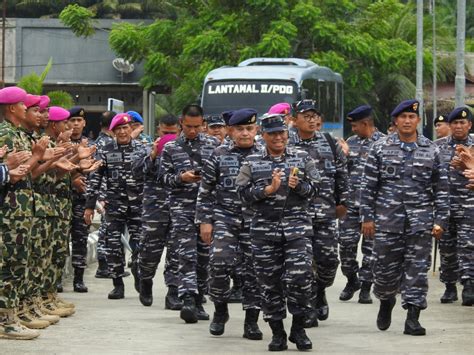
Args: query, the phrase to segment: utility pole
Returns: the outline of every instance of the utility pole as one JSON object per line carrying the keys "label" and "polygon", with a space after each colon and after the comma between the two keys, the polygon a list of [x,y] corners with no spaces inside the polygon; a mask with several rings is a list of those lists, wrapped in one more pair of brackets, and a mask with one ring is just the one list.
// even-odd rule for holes
{"label": "utility pole", "polygon": [[[432,94],[433,98],[432,102],[433,106],[433,119],[437,117],[437,69],[436,46],[436,17],[435,13],[436,9],[435,6],[436,0],[432,0],[432,9],[431,7],[432,15],[432,22],[433,52],[432,54],[433,58],[433,89]],[[434,136],[434,131],[433,134]]]}
{"label": "utility pole", "polygon": [[424,118],[424,112],[423,89],[423,0],[417,0],[417,29],[416,62],[416,99],[420,102],[419,111],[419,115],[421,118],[420,124],[418,126],[418,132],[421,134],[423,130]]}
{"label": "utility pole", "polygon": [[463,106],[465,102],[465,63],[464,59],[465,45],[466,8],[466,0],[457,0],[457,39],[456,62],[455,91],[455,107]]}

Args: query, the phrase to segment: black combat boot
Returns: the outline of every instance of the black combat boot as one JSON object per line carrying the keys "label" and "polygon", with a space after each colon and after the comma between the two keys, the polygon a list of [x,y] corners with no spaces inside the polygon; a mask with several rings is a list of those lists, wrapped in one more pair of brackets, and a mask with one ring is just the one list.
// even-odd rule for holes
{"label": "black combat boot", "polygon": [[168,290],[167,294],[165,298],[165,309],[176,310],[181,310],[183,304],[182,300],[178,297],[178,288],[175,286],[170,285],[169,287],[168,285]]}
{"label": "black combat boot", "polygon": [[465,282],[464,280],[464,285],[462,293],[462,305],[465,306],[473,306],[474,302],[474,284],[472,280],[466,280]]}
{"label": "black combat boot", "polygon": [[322,321],[326,320],[328,317],[329,313],[329,309],[326,297],[325,288],[326,287],[318,287],[316,299],[316,304],[317,318]]}
{"label": "black combat boot", "polygon": [[203,295],[202,294],[198,294],[195,299],[196,309],[197,319],[200,320],[209,320],[210,318],[209,314],[207,314],[203,307],[202,302]]}
{"label": "black combat boot", "polygon": [[111,278],[108,269],[107,263],[105,259],[98,259],[98,267],[96,271],[95,278]]}
{"label": "black combat boot", "polygon": [[359,298],[358,303],[365,304],[372,304],[373,302],[370,293],[371,287],[371,283],[369,282],[362,282],[361,285],[361,290],[359,294]]}
{"label": "black combat boot", "polygon": [[64,291],[63,286],[61,281],[58,281],[57,285],[56,283],[56,290],[58,293],[62,293]]}
{"label": "black combat boot", "polygon": [[440,301],[442,303],[452,303],[458,300],[457,290],[456,283],[446,283],[446,288],[444,294],[441,296]]}
{"label": "black combat boot", "polygon": [[140,294],[139,298],[142,305],[147,306],[151,306],[153,302],[153,297],[152,293],[153,281],[152,279],[141,279],[140,282]]}
{"label": "black combat boot", "polygon": [[259,328],[257,323],[260,311],[257,309],[247,309],[246,312],[244,324],[244,332],[243,337],[252,340],[262,340],[263,336],[263,335]]}
{"label": "black combat boot", "polygon": [[298,350],[308,350],[312,349],[312,342],[307,336],[305,332],[304,325],[304,313],[299,315],[294,315],[293,317],[290,335],[288,339],[291,342],[296,344]]}
{"label": "black combat boot", "polygon": [[387,300],[380,300],[380,306],[377,318],[377,326],[379,330],[386,330],[390,327],[391,323],[391,318],[393,307],[394,307],[396,303],[396,299],[397,298],[393,297]]}
{"label": "black combat boot", "polygon": [[220,335],[224,334],[225,328],[225,323],[229,320],[229,316],[227,303],[215,303],[215,310],[214,314],[213,319],[210,325],[209,330],[212,335],[220,336]]}
{"label": "black combat boot", "polygon": [[131,272],[133,276],[134,280],[134,287],[137,292],[140,293],[140,280],[138,266],[138,260],[137,260],[134,258],[132,258],[131,265]]}
{"label": "black combat boot", "polygon": [[283,320],[280,320],[276,321],[269,321],[269,324],[272,330],[272,339],[268,346],[268,350],[271,351],[281,351],[286,350],[288,349],[287,342],[287,335],[284,329],[284,327]]}
{"label": "black combat boot", "polygon": [[350,300],[353,296],[355,292],[359,290],[361,285],[360,284],[357,274],[353,274],[348,276],[348,280],[345,287],[338,298],[342,301],[346,301]]}
{"label": "black combat boot", "polygon": [[187,293],[182,296],[183,305],[180,312],[180,318],[184,320],[187,323],[195,323],[198,321],[195,300],[195,296],[188,293]]}
{"label": "black combat boot", "polygon": [[114,288],[108,295],[108,299],[123,299],[124,297],[124,286],[123,279],[120,277],[116,278],[114,278],[113,281]]}
{"label": "black combat boot", "polygon": [[88,292],[88,288],[85,285],[83,281],[84,269],[82,268],[74,268],[74,273],[73,288],[74,292],[84,293]]}
{"label": "black combat boot", "polygon": [[426,335],[426,330],[420,325],[419,320],[420,308],[416,306],[410,304],[408,305],[407,318],[405,324],[404,334],[419,336]]}

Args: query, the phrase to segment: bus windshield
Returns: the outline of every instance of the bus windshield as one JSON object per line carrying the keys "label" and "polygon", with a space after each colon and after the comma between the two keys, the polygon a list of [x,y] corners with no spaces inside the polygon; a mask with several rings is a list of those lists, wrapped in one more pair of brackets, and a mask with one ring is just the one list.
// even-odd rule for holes
{"label": "bus windshield", "polygon": [[265,114],[271,106],[277,103],[284,102],[291,103],[295,102],[298,96],[298,86],[294,81],[272,80],[230,80],[226,81],[210,81],[206,83],[203,91],[202,104],[205,115],[218,114],[228,110],[234,110],[242,108],[252,108],[257,110],[259,116]]}

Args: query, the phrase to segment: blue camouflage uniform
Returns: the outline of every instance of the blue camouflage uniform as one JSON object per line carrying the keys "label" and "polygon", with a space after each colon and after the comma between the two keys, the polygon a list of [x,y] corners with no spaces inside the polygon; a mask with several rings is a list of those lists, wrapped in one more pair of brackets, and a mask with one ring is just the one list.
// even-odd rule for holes
{"label": "blue camouflage uniform", "polygon": [[[454,157],[457,145],[462,145],[468,147],[474,146],[474,141],[469,134],[465,140],[458,140],[451,136],[445,137],[435,141],[441,152],[440,156],[449,176],[450,210],[449,226],[443,235],[439,242],[441,265],[440,280],[447,285],[454,284],[459,280],[465,285],[474,279],[474,235],[473,231],[474,225],[474,192],[466,187],[470,180],[464,176],[462,171],[458,170],[449,164]],[[463,108],[459,108],[451,113],[448,118],[450,123],[456,119],[469,118],[468,111],[462,116]]]}
{"label": "blue camouflage uniform", "polygon": [[361,183],[365,162],[367,158],[370,146],[376,141],[386,136],[377,130],[368,138],[362,138],[356,135],[352,136],[347,139],[347,143],[350,149],[348,157],[349,189],[349,197],[347,201],[347,213],[344,218],[340,220],[339,239],[339,251],[341,262],[341,270],[344,276],[358,275],[360,282],[372,283],[371,257],[372,251],[373,239],[363,238],[361,247],[363,258],[360,268],[357,259],[357,249],[361,235],[359,211],[360,203],[360,192]]}
{"label": "blue camouflage uniform", "polygon": [[10,179],[9,174],[8,167],[4,163],[0,164],[0,185],[3,186],[8,183]]}
{"label": "blue camouflage uniform", "polygon": [[446,171],[441,161],[439,150],[436,145],[421,134],[415,143],[401,143],[397,132],[377,141],[372,145],[367,158],[363,176],[360,208],[361,222],[375,221],[375,235],[373,251],[374,265],[374,293],[380,300],[387,300],[396,296],[398,290],[401,289],[402,305],[405,309],[410,305],[423,309],[427,308],[426,296],[428,288],[427,273],[431,265],[432,227],[436,224],[446,229],[449,210],[448,185]]}
{"label": "blue camouflage uniform", "polygon": [[210,251],[210,265],[209,295],[214,303],[227,303],[230,295],[230,279],[232,274],[240,264],[242,252],[244,259],[242,264],[243,286],[243,309],[260,309],[260,293],[256,280],[253,266],[251,245],[249,236],[251,213],[245,205],[243,207],[237,192],[236,180],[243,158],[255,153],[262,148],[257,144],[250,148],[240,148],[229,142],[228,144],[219,146],[205,163],[196,206],[196,224],[208,223],[213,225],[213,239]]}
{"label": "blue camouflage uniform", "polygon": [[[107,228],[106,223],[104,216],[101,216],[101,220],[98,232],[97,255],[99,263],[105,262],[106,258],[105,237],[105,232]],[[96,152],[95,159],[97,159],[99,153],[108,145],[114,141],[113,137],[106,133],[101,131],[96,139],[94,143],[96,146]],[[104,192],[106,189],[106,177],[104,177],[101,188],[101,194],[98,199],[100,201],[104,201],[105,197]]]}
{"label": "blue camouflage uniform", "polygon": [[123,246],[121,240],[121,236],[127,226],[130,238],[129,242],[134,258],[142,232],[142,225],[141,221],[142,207],[143,182],[134,178],[131,167],[133,154],[142,144],[134,140],[127,144],[118,144],[115,139],[98,152],[97,159],[103,160],[103,165],[90,176],[87,193],[86,208],[94,209],[97,200],[101,192],[102,182],[105,177],[106,181],[105,199],[106,203],[105,210],[106,229],[105,234],[106,259],[111,277],[115,279],[123,276],[125,263]]}
{"label": "blue camouflage uniform", "polygon": [[165,145],[162,155],[159,175],[163,184],[170,188],[170,212],[172,225],[171,238],[178,242],[179,266],[179,274],[180,284],[178,290],[180,298],[186,294],[202,295],[206,293],[208,272],[209,248],[199,237],[199,231],[194,221],[197,195],[199,187],[199,183],[185,183],[180,179],[181,172],[202,168],[204,161],[209,158],[215,148],[220,144],[217,139],[201,133],[191,140],[186,138],[182,132],[178,139]]}
{"label": "blue camouflage uniform", "polygon": [[164,186],[160,183],[158,173],[160,164],[161,156],[157,156],[153,162],[150,156],[152,146],[142,146],[142,148],[136,151],[133,158],[132,166],[135,178],[143,180],[144,185],[143,190],[143,210],[142,214],[143,232],[140,242],[138,255],[139,265],[139,273],[141,279],[153,279],[165,246],[167,247],[166,260],[164,272],[165,284],[168,286],[173,286],[178,287],[178,257],[176,247],[176,243],[170,237],[170,231],[171,225],[169,209],[169,189]]}
{"label": "blue camouflage uniform", "polygon": [[[278,321],[286,318],[286,305],[292,315],[303,315],[309,306],[312,280],[312,248],[310,239],[313,232],[309,203],[316,194],[320,177],[314,162],[306,152],[288,147],[281,157],[272,157],[266,150],[249,156],[243,161],[237,181],[239,194],[244,202],[249,204],[254,211],[250,231],[256,276],[262,291],[262,308],[265,321]],[[273,170],[278,168],[285,173],[286,178],[282,178],[281,186],[274,195],[267,196],[264,191],[265,187],[271,183]],[[295,189],[289,189],[287,179],[294,167],[298,168],[299,183]]]}

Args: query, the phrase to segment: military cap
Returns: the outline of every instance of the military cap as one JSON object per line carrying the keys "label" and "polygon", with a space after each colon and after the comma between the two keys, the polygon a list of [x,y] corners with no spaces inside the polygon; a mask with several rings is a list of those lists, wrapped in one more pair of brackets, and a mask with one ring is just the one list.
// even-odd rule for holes
{"label": "military cap", "polygon": [[371,116],[372,112],[372,107],[368,105],[362,105],[347,114],[347,120],[350,122],[355,122]]}
{"label": "military cap", "polygon": [[448,116],[448,122],[450,123],[458,119],[463,119],[472,120],[472,113],[469,108],[465,107],[458,107],[453,110]]}
{"label": "military cap", "polygon": [[51,106],[49,109],[49,116],[48,120],[51,121],[55,122],[67,120],[70,116],[70,112],[67,110],[61,107],[55,106]]}
{"label": "military cap", "polygon": [[439,115],[434,119],[433,124],[436,125],[438,123],[448,123],[447,117],[444,115]]}
{"label": "military cap", "polygon": [[282,131],[283,131],[287,130],[287,127],[285,123],[282,115],[277,114],[273,114],[269,115],[267,114],[262,117],[261,122],[262,133],[268,132],[267,133]]}
{"label": "military cap", "polygon": [[41,97],[36,95],[27,94],[25,99],[24,102],[25,106],[28,108],[35,106],[39,106],[41,99]]}
{"label": "military cap", "polygon": [[291,113],[291,105],[285,102],[283,103],[279,103],[274,105],[268,110],[268,114],[278,114],[287,115]]}
{"label": "military cap", "polygon": [[293,104],[293,109],[295,113],[302,113],[313,110],[311,111],[319,112],[316,106],[316,100],[306,99],[297,102]]}
{"label": "military cap", "polygon": [[257,121],[257,111],[253,109],[249,108],[245,108],[234,111],[229,121],[229,126],[244,125],[251,124],[255,124]]}
{"label": "military cap", "polygon": [[415,99],[411,99],[409,100],[405,100],[398,104],[391,114],[392,117],[396,117],[402,113],[405,112],[416,113],[418,116],[419,112],[419,101]]}
{"label": "military cap", "polygon": [[116,115],[115,115],[111,122],[109,129],[110,130],[112,130],[118,126],[128,124],[132,122],[132,119],[129,114],[125,113],[120,113]]}
{"label": "military cap", "polygon": [[85,111],[82,107],[78,106],[75,106],[70,109],[69,110],[70,114],[70,118],[77,117],[81,117],[85,119]]}
{"label": "military cap", "polygon": [[129,114],[133,121],[134,122],[138,122],[142,124],[144,123],[144,121],[142,117],[138,112],[134,111],[127,111],[127,114]]}
{"label": "military cap", "polygon": [[231,115],[235,112],[232,110],[228,110],[230,111],[225,111],[221,113],[221,115],[224,120],[227,126],[228,125],[229,125],[230,118],[233,116]]}
{"label": "military cap", "polygon": [[40,105],[40,110],[44,110],[49,106],[50,102],[50,98],[46,95],[42,95],[41,97],[40,95],[40,100],[39,107]]}
{"label": "military cap", "polygon": [[14,87],[7,87],[0,90],[0,104],[15,104],[20,102],[24,102],[25,99],[27,94],[26,91],[18,87],[12,86]]}
{"label": "military cap", "polygon": [[224,119],[221,115],[209,115],[205,117],[205,120],[207,124],[209,127],[216,126],[225,126],[226,124],[225,120]]}

